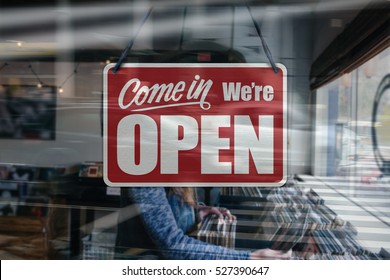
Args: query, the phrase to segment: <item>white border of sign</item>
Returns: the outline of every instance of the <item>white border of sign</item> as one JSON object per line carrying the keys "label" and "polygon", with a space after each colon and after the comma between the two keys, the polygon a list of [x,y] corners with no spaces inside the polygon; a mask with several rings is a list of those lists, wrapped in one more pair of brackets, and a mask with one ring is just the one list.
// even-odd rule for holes
{"label": "white border of sign", "polygon": [[[107,73],[114,68],[116,64],[112,63],[105,66],[103,73],[103,177],[104,181],[108,186],[115,187],[195,187],[215,186],[220,187],[226,186],[229,187],[279,187],[284,185],[287,180],[287,138],[288,136],[287,129],[287,69],[283,64],[277,63],[276,66],[282,70],[283,74],[283,124],[284,128],[283,139],[283,177],[281,181],[274,183],[226,183],[228,182],[218,183],[213,182],[207,183],[180,182],[176,183],[171,182],[151,183],[121,183],[111,182],[108,178],[107,158],[108,154],[107,147],[107,95]],[[176,67],[201,68],[212,67],[229,68],[233,67],[240,68],[254,67],[261,68],[270,68],[270,65],[263,63],[248,63],[244,64],[240,63],[221,63],[199,64],[163,63],[159,64],[153,63],[126,63],[121,65],[122,68],[131,67],[136,67],[140,68],[145,67],[163,68]]]}

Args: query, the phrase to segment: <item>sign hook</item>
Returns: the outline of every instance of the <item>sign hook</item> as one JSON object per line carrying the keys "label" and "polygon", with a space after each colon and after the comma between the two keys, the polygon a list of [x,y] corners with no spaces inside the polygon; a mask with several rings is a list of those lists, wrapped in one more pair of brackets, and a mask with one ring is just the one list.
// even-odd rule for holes
{"label": "sign hook", "polygon": [[260,38],[262,43],[263,49],[276,75],[278,73],[278,69],[275,63],[270,50],[269,49],[267,44],[261,32],[260,26],[259,25],[256,21],[248,4],[245,0],[244,2],[248,10],[255,27],[257,33]]}
{"label": "sign hook", "polygon": [[135,33],[129,42],[126,48],[123,52],[120,58],[113,69],[113,73],[116,74],[127,55],[129,51],[132,47],[136,38],[138,35],[143,26],[148,19],[153,9],[153,7],[151,7],[144,16],[142,20]]}

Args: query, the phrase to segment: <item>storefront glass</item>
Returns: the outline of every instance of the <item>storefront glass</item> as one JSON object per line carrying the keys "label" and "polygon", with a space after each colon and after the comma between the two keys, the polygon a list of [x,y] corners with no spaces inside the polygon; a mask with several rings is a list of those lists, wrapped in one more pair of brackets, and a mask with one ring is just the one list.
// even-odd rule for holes
{"label": "storefront glass", "polygon": [[[127,188],[109,187],[103,180],[103,120],[103,71],[107,64],[118,62],[126,47],[133,43],[124,59],[125,63],[155,64],[170,63],[203,65],[216,63],[229,65],[262,63],[270,66],[274,62],[283,64],[287,70],[286,157],[287,182],[281,187],[274,188],[267,186],[243,187],[203,186],[195,190],[197,201],[221,208],[229,208],[237,218],[237,223],[228,227],[217,223],[217,229],[230,232],[220,240],[210,237],[210,216],[203,226],[204,232],[193,232],[189,237],[245,251],[261,249],[285,240],[285,234],[301,235],[292,246],[294,258],[308,259],[335,258],[389,258],[390,238],[390,145],[389,48],[384,48],[346,73],[315,89],[311,88],[311,72],[314,62],[324,51],[372,1],[263,1],[218,1],[154,1],[132,0],[116,1],[87,1],[59,0],[52,1],[0,1],[0,259],[120,259],[164,258],[164,254],[143,239],[148,233],[131,228],[140,219],[136,207],[129,199]],[[132,246],[122,247],[117,236],[133,242]],[[255,109],[242,106],[236,115],[242,115]],[[296,231],[288,231],[295,222],[300,225]]]}

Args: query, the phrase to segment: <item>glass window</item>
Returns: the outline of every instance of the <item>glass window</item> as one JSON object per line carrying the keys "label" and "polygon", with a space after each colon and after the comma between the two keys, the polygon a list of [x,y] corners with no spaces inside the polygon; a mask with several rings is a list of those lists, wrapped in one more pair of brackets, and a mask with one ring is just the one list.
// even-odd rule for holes
{"label": "glass window", "polygon": [[[321,155],[327,157],[325,161],[317,164],[317,169],[321,175],[349,177],[360,180],[375,180],[384,175],[378,166],[384,160],[388,160],[389,133],[388,126],[389,95],[384,83],[388,83],[386,78],[389,73],[390,51],[388,48],[353,71],[344,75],[331,83],[321,88],[315,93],[317,99],[316,118],[317,124],[324,124],[322,131],[319,126],[315,128],[317,143],[323,143],[327,147],[322,150],[317,150],[317,156]],[[376,122],[372,124],[375,99],[379,91],[383,91],[380,98],[376,114]],[[376,135],[378,140],[378,148],[382,157],[377,159],[374,154],[373,131]],[[323,132],[319,136],[319,131]]]}
{"label": "glass window", "polygon": [[[296,258],[384,258],[381,249],[390,249],[390,170],[390,111],[389,80],[390,50],[386,49],[359,67],[313,92],[310,88],[311,67],[325,47],[334,41],[363,9],[363,3],[309,0],[281,1],[248,1],[249,7],[238,1],[178,1],[120,0],[116,1],[86,0],[22,1],[0,1],[0,259],[136,259],[195,258],[200,256],[176,249],[196,244],[201,252],[200,258],[214,258],[207,253],[224,253],[223,257],[248,258],[251,251],[271,248],[291,247]],[[274,123],[286,123],[287,129],[282,132],[286,135],[287,161],[274,166],[287,169],[288,181],[278,189],[262,185],[247,188],[215,186],[193,188],[159,188],[157,199],[142,205],[160,207],[157,212],[164,217],[155,216],[147,229],[134,194],[129,194],[129,189],[109,187],[103,180],[103,70],[107,64],[117,62],[128,44],[134,39],[134,44],[123,62],[136,63],[194,63],[200,69],[206,63],[256,64],[271,64],[272,59],[287,68],[287,120],[276,119]],[[184,244],[174,244],[169,256],[164,255],[165,248],[150,238],[150,226],[153,230],[168,229],[181,238],[159,236],[160,241],[185,240]],[[240,129],[242,138],[234,138],[234,134],[223,128],[217,132],[234,144],[248,138],[248,143],[255,143],[255,137],[263,132],[248,134],[247,129]],[[236,109],[224,109],[221,114],[240,116],[258,111],[261,106],[249,106],[243,101]],[[239,163],[239,157],[232,156],[233,150],[221,149],[220,163]],[[248,97],[249,87],[265,92],[253,82],[240,90],[236,87],[234,96]],[[212,214],[216,211],[229,217],[229,212],[237,217],[237,221],[222,223]],[[271,106],[264,106],[258,115],[285,111]],[[138,34],[134,35],[151,6],[155,6]],[[184,141],[184,126],[178,124],[177,138]],[[328,248],[342,244],[339,251],[329,253]],[[270,147],[284,146],[284,141],[274,141]],[[235,248],[234,252],[224,250],[213,245]],[[200,142],[213,133],[211,127]],[[208,247],[201,246],[198,239],[208,242]],[[277,158],[281,153],[265,151]],[[235,68],[231,75],[235,80],[238,76]],[[133,134],[141,134],[137,124]],[[211,174],[215,180],[219,180],[220,174]],[[146,192],[140,198],[154,197]],[[210,138],[217,147],[221,142]],[[185,168],[193,168],[192,160]],[[219,235],[214,239],[215,228]],[[255,124],[263,122],[258,117]]]}
{"label": "glass window", "polygon": [[[333,209],[339,209],[338,213],[343,217],[348,217],[357,230],[359,239],[367,246],[379,249],[388,243],[390,208],[390,174],[388,168],[390,139],[389,135],[390,131],[389,121],[390,105],[389,97],[390,49],[388,48],[353,71],[318,89],[315,94],[317,102],[316,106],[315,149],[314,158],[321,159],[314,162],[313,171],[332,192],[343,198],[343,207],[336,197],[329,197],[328,205],[333,203]],[[370,232],[378,232],[377,237],[373,236]],[[367,223],[361,222],[367,219]]]}

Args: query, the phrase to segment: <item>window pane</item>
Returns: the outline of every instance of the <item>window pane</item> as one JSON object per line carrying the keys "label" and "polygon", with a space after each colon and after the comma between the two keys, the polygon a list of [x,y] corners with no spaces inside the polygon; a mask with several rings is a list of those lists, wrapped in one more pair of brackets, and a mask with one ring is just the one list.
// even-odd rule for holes
{"label": "window pane", "polygon": [[[360,180],[367,181],[376,180],[381,174],[380,167],[384,161],[390,160],[390,99],[388,85],[388,79],[390,60],[390,50],[389,48],[371,59],[355,70],[343,76],[318,90],[316,94],[317,98],[317,104],[322,104],[321,108],[317,107],[317,119],[316,127],[318,143],[318,131],[322,129],[322,141],[326,144],[326,148],[316,152],[326,154],[326,162],[321,163],[322,168],[317,167],[313,170],[324,170],[320,175],[351,177]],[[372,125],[375,97],[377,104],[376,122],[373,131]],[[378,153],[375,157],[372,132],[375,132],[378,146]],[[319,122],[326,126],[326,130],[319,128]],[[320,114],[318,110],[327,111]],[[380,97],[378,92],[383,92]]]}

